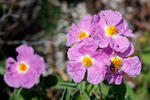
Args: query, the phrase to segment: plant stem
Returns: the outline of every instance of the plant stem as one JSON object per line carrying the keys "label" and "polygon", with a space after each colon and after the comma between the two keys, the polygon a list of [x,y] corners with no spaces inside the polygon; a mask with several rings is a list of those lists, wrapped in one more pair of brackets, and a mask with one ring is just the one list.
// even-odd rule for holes
{"label": "plant stem", "polygon": [[101,86],[102,85],[98,84],[99,92],[100,100],[102,100],[102,97]]}

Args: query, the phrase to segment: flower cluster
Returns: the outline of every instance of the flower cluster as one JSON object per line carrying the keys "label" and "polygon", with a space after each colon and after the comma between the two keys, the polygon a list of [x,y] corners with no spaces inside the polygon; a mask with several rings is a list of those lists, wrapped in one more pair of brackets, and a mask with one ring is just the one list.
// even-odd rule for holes
{"label": "flower cluster", "polygon": [[73,23],[71,28],[66,36],[67,37],[67,41],[66,46],[71,47],[68,50],[68,55],[69,61],[67,61],[67,70],[69,75],[75,82],[79,82],[83,80],[84,79],[86,74],[87,74],[87,81],[93,84],[97,84],[101,82],[105,79],[111,84],[121,84],[123,76],[125,73],[129,75],[127,76],[133,77],[137,76],[140,73],[141,69],[141,63],[138,57],[137,56],[131,57],[130,57],[133,52],[134,52],[134,48],[133,44],[129,41],[128,37],[134,37],[134,35],[130,29],[129,29],[127,24],[120,13],[116,11],[106,10],[104,10],[93,16],[86,16],[81,19],[77,25]]}
{"label": "flower cluster", "polygon": [[17,61],[16,61],[11,57],[9,57],[6,61],[6,71],[4,77],[5,82],[11,87],[17,88],[22,87],[26,88],[30,88],[37,82],[38,78],[40,75],[41,74],[45,71],[45,64],[43,58],[36,54],[34,54],[34,52],[32,48],[32,47],[26,45],[22,45],[17,48],[16,49],[17,53],[18,51]]}

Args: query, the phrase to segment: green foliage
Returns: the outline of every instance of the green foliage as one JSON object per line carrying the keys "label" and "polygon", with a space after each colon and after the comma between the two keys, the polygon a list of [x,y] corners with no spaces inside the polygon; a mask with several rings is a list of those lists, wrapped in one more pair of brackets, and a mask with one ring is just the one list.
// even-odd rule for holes
{"label": "green foliage", "polygon": [[143,51],[140,56],[141,56],[141,58],[142,62],[148,65],[150,65],[150,48],[147,48],[144,50]]}
{"label": "green foliage", "polygon": [[79,91],[77,92],[73,95],[73,96],[72,100],[85,100],[82,96]]}
{"label": "green foliage", "polygon": [[60,6],[55,6],[50,3],[49,0],[43,0],[37,5],[39,5],[41,9],[40,10],[38,13],[37,17],[37,21],[38,19],[39,21],[44,29],[45,29],[48,34],[52,35],[56,34],[55,29],[56,29],[58,25],[57,23],[58,17],[59,19],[61,14],[61,10]]}
{"label": "green foliage", "polygon": [[131,87],[127,84],[126,86],[127,90],[127,98],[130,100],[137,100],[136,95]]}
{"label": "green foliage", "polygon": [[22,88],[18,89],[15,89],[13,93],[10,97],[9,100],[24,100],[24,99],[21,94],[21,92]]}
{"label": "green foliage", "polygon": [[66,88],[63,93],[62,96],[61,100],[70,100],[70,89],[68,88]]}
{"label": "green foliage", "polygon": [[4,75],[5,71],[5,61],[4,60],[0,62],[0,74],[3,75]]}
{"label": "green foliage", "polygon": [[121,85],[111,85],[111,89],[110,87],[107,97],[106,95],[106,100],[125,100],[126,91],[126,87],[124,83],[123,84],[123,81]]}

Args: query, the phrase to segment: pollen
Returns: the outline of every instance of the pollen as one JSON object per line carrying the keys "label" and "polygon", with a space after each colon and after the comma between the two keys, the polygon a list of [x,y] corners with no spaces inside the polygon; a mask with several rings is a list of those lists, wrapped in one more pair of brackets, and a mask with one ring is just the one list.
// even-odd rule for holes
{"label": "pollen", "polygon": [[120,68],[120,67],[122,64],[121,58],[119,57],[113,57],[111,60],[112,66],[113,64],[115,68]]}
{"label": "pollen", "polygon": [[82,62],[82,64],[86,67],[90,67],[92,64],[92,58],[88,56],[84,56],[86,57],[83,57]]}
{"label": "pollen", "polygon": [[81,38],[87,37],[87,33],[83,31],[80,31],[78,35],[78,39],[81,40],[83,39]]}
{"label": "pollen", "polygon": [[109,25],[106,29],[106,35],[111,36],[115,35],[117,30],[115,26],[110,25],[110,27]]}
{"label": "pollen", "polygon": [[18,67],[20,73],[21,72],[26,72],[28,67],[27,66],[26,64],[22,63],[20,63]]}

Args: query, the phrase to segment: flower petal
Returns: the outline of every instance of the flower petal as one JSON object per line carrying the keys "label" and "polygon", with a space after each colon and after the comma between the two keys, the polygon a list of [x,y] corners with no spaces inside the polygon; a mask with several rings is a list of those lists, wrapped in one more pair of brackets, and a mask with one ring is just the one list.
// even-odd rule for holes
{"label": "flower petal", "polygon": [[90,67],[86,70],[88,70],[87,74],[87,78],[88,82],[89,82],[93,84],[97,84],[103,81],[105,76],[106,70],[105,66],[98,65],[94,65]]}
{"label": "flower petal", "polygon": [[6,72],[10,72],[15,71],[15,70],[17,66],[16,65],[16,61],[11,57],[9,57],[6,61]]}
{"label": "flower petal", "polygon": [[91,16],[84,16],[77,25],[77,27],[78,27],[80,31],[84,31],[88,33],[88,35],[91,35],[93,31],[93,27],[91,22],[92,18]]}
{"label": "flower petal", "polygon": [[39,77],[36,71],[30,69],[30,71],[27,71],[29,72],[23,75],[22,76],[21,78],[23,79],[22,82],[21,86],[28,89],[34,86],[34,85],[38,80]]}
{"label": "flower petal", "polygon": [[79,58],[89,52],[95,52],[98,47],[93,39],[89,37],[90,38],[86,38],[81,41],[77,43],[71,48],[69,48],[68,52],[68,56],[69,60],[74,60],[81,59]]}
{"label": "flower petal", "polygon": [[17,60],[23,60],[25,58],[30,58],[34,53],[33,48],[30,46],[24,45],[22,45],[18,47],[17,46],[16,50],[18,53]]}
{"label": "flower petal", "polygon": [[127,57],[134,53],[134,47],[132,43],[130,43],[130,45],[127,50],[125,50],[122,54],[121,52],[117,52],[117,56],[118,55],[123,58]]}
{"label": "flower petal", "polygon": [[132,30],[128,29],[128,26],[126,22],[122,19],[118,25],[116,25],[116,26],[118,33],[119,33],[125,36],[130,37],[134,37],[134,33],[133,35]]}
{"label": "flower petal", "polygon": [[108,46],[108,40],[106,36],[105,35],[104,29],[103,28],[102,30],[100,26],[99,29],[95,32],[95,36],[93,37],[100,48],[104,48]]}
{"label": "flower petal", "polygon": [[109,46],[115,50],[115,51],[120,52],[125,52],[125,50],[127,50],[129,48],[130,44],[129,40],[125,37],[118,35],[113,38],[113,43],[109,43],[112,44]]}
{"label": "flower petal", "polygon": [[100,19],[105,19],[105,20],[108,26],[109,25],[114,25],[115,26],[116,25],[121,21],[122,17],[120,13],[116,11],[108,10],[104,10],[99,13],[100,15]]}
{"label": "flower petal", "polygon": [[77,34],[78,36],[79,30],[75,24],[72,24],[71,30],[70,28],[66,36],[67,40],[66,46],[70,46],[74,43],[78,41]]}
{"label": "flower petal", "polygon": [[27,62],[28,63],[29,63],[30,68],[31,68],[37,72],[38,74],[42,74],[45,70],[46,66],[45,68],[45,65],[43,57],[38,56],[40,55],[34,54],[35,55],[31,56]]}
{"label": "flower petal", "polygon": [[83,80],[84,79],[85,71],[86,73],[86,69],[84,66],[83,67],[81,62],[73,61],[67,61],[67,71],[69,75],[75,82],[79,82]]}
{"label": "flower petal", "polygon": [[110,84],[117,84],[117,85],[121,84],[124,73],[122,72],[118,73],[114,73],[108,69],[106,75],[107,80],[109,83]]}
{"label": "flower petal", "polygon": [[117,75],[114,83],[118,85],[120,85],[122,83],[123,73],[121,73]]}
{"label": "flower petal", "polygon": [[136,55],[135,57],[131,57],[129,58],[123,59],[123,67],[122,65],[121,70],[128,74],[130,77],[136,77],[141,71],[141,67],[142,69],[141,64],[141,63],[138,57]]}

